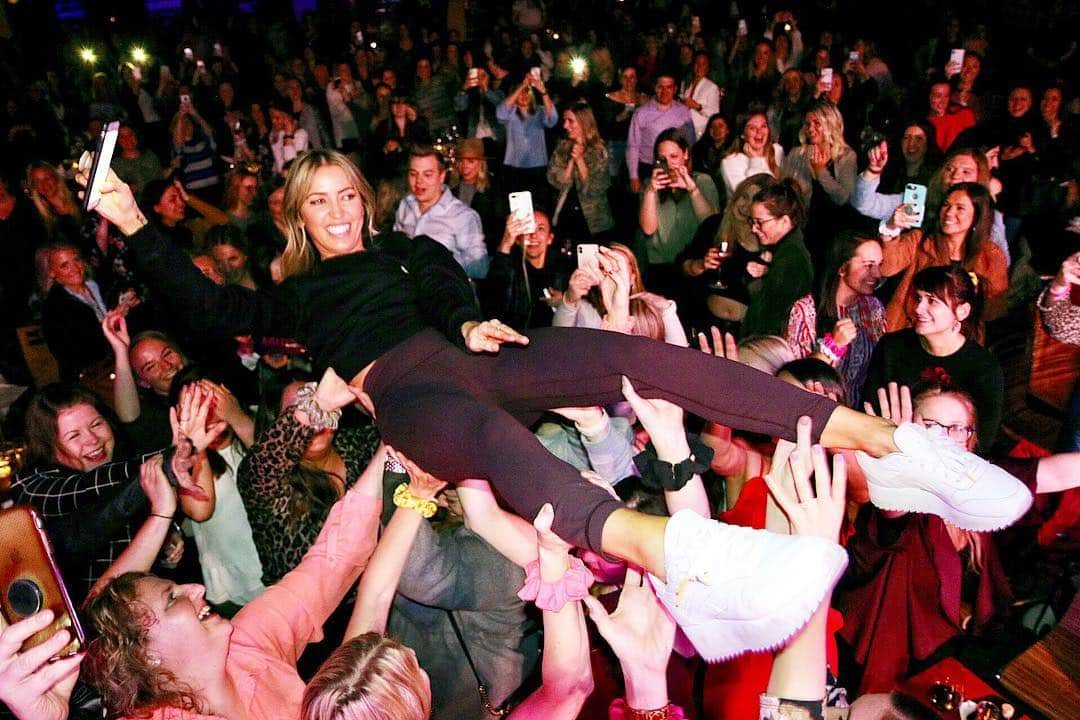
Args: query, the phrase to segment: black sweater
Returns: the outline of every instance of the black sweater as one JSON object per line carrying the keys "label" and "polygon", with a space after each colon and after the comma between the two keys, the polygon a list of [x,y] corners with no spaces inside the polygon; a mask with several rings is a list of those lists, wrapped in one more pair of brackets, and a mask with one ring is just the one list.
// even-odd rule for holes
{"label": "black sweater", "polygon": [[206,279],[186,256],[149,223],[129,238],[138,268],[154,289],[184,309],[186,321],[195,332],[223,332],[232,335],[251,333],[296,339],[311,352],[318,373],[331,366],[346,381],[390,349],[429,326],[441,331],[450,341],[465,347],[460,328],[464,322],[482,319],[471,285],[459,264],[445,247],[426,236],[408,237],[400,233],[385,233],[366,240],[367,250],[318,262],[312,273],[290,277],[274,289],[253,291],[237,286],[219,286]]}
{"label": "black sweater", "polygon": [[876,390],[892,381],[913,388],[921,380],[944,382],[971,395],[978,415],[978,431],[979,449],[989,451],[996,438],[1001,421],[1004,401],[1003,373],[999,362],[988,350],[970,338],[957,352],[945,357],[934,356],[924,350],[915,331],[909,328],[884,335],[874,349],[863,394],[864,399],[876,403]]}

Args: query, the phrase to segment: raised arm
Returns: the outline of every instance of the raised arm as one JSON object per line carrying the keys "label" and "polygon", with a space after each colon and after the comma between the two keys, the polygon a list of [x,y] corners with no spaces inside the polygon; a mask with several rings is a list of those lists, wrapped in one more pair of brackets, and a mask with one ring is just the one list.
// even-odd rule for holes
{"label": "raised arm", "polygon": [[[589,641],[581,604],[576,597],[569,597],[561,607],[542,607],[543,613],[544,643],[542,655],[542,685],[509,714],[510,720],[530,720],[541,717],[550,720],[574,720],[594,688],[589,649]],[[539,556],[539,574],[541,583],[555,585],[563,582],[567,573],[580,572],[583,568],[574,569],[569,556],[570,545],[550,531],[554,513],[550,504],[545,504],[535,520],[534,550]]]}
{"label": "raised arm", "polygon": [[130,423],[138,419],[141,413],[141,407],[136,383],[130,363],[129,351],[130,339],[126,324],[125,314],[118,308],[107,313],[102,323],[103,332],[114,353],[114,384],[113,389],[115,410],[121,422]]}
{"label": "raised arm", "polygon": [[395,490],[394,500],[398,507],[387,526],[360,580],[355,606],[344,635],[343,642],[368,632],[384,633],[391,605],[409,554],[420,527],[434,510],[434,499],[446,484],[422,470],[405,457],[400,456],[410,479],[408,485],[403,484]]}
{"label": "raised arm", "polygon": [[130,543],[112,563],[90,589],[87,600],[91,599],[116,577],[128,572],[150,571],[172,526],[172,519],[177,507],[177,492],[172,488],[163,470],[162,456],[158,455],[148,459],[140,468],[140,484],[150,501],[150,512]]}
{"label": "raised arm", "polygon": [[217,332],[233,335],[255,332],[268,335],[291,336],[295,329],[296,317],[290,302],[277,301],[269,294],[257,293],[235,285],[217,286],[203,275],[185,254],[148,221],[136,204],[130,189],[110,169],[108,179],[103,186],[101,200],[95,207],[97,212],[119,228],[127,238],[141,275],[182,314],[190,327],[197,332]]}
{"label": "raised arm", "polygon": [[656,451],[656,462],[670,467],[669,476],[672,480],[680,480],[680,470],[690,475],[681,486],[676,487],[677,483],[664,486],[664,493],[669,512],[673,514],[682,509],[690,509],[705,518],[712,517],[707,494],[699,473],[708,467],[708,461],[700,462],[691,451],[684,426],[682,408],[665,400],[647,400],[638,395],[629,380],[624,377],[621,390],[647,432]]}

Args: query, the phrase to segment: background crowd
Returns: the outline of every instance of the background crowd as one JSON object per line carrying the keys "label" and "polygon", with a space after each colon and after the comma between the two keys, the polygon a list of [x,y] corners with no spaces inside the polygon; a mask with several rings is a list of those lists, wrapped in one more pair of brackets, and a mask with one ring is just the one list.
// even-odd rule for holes
{"label": "background crowd", "polygon": [[[369,701],[392,717],[474,718],[506,704],[520,717],[825,717],[929,718],[902,690],[905,679],[951,655],[989,678],[1068,608],[1076,589],[1080,498],[1080,391],[1065,403],[1056,440],[1008,418],[1007,367],[1017,329],[1080,345],[1080,62],[1075,4],[1027,2],[956,7],[917,2],[884,11],[841,0],[793,3],[522,0],[469,4],[455,2],[326,3],[297,17],[286,3],[186,3],[174,17],[150,17],[139,2],[67,23],[37,3],[9,3],[0,19],[0,306],[0,381],[11,391],[1,437],[26,444],[25,461],[7,496],[40,512],[92,640],[89,655],[37,667],[64,644],[18,653],[23,638],[48,623],[40,613],[0,634],[0,698],[20,720],[81,714],[168,717],[381,717],[333,714],[352,703],[360,666],[394,679]],[[791,462],[792,444],[705,422],[625,388],[626,402],[547,413],[532,429],[550,452],[593,476],[629,507],[660,516],[688,508],[732,524],[837,539],[848,549],[847,573],[787,648],[706,664],[681,642],[639,570],[587,550],[576,555],[552,532],[550,511],[524,521],[504,511],[486,483],[450,487],[386,448],[340,377],[312,374],[309,354],[294,338],[203,332],[139,270],[124,229],[81,206],[75,166],[112,119],[121,121],[112,170],[130,188],[148,222],[214,283],[267,293],[298,270],[286,249],[297,220],[284,180],[309,150],[338,150],[362,172],[373,198],[366,232],[429,237],[447,249],[468,278],[481,313],[523,332],[554,325],[637,335],[738,361],[864,412],[933,429],[1018,476],[1038,498],[1021,523],[998,532],[967,532],[936,516],[891,512],[869,505],[865,479],[847,452],[832,465],[802,437]],[[675,494],[657,478],[656,464],[689,449],[691,483]],[[555,604],[536,595],[564,575],[592,590]],[[49,377],[24,350],[38,332],[55,362]],[[1044,600],[1035,620],[1016,608],[1032,596]],[[511,211],[523,191],[534,210]]]}

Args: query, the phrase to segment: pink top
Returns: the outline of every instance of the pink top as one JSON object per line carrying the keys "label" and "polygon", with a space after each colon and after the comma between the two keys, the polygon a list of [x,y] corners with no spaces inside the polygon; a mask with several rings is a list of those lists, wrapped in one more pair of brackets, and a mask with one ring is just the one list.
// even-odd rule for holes
{"label": "pink top", "polygon": [[[240,611],[234,618],[226,671],[239,690],[250,720],[297,720],[305,685],[296,671],[296,663],[308,643],[322,639],[322,625],[360,575],[376,546],[382,500],[350,490],[332,509],[317,540],[297,567]],[[207,715],[160,706],[152,711],[151,720],[227,720],[216,715]]]}

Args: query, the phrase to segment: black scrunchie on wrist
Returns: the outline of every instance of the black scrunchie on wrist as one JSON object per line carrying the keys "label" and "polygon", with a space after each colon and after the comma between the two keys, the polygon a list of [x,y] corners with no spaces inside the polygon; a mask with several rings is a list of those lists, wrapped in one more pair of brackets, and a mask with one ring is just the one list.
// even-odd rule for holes
{"label": "black scrunchie on wrist", "polygon": [[709,468],[713,455],[713,450],[702,442],[697,436],[687,434],[687,438],[691,453],[688,458],[676,464],[658,460],[654,446],[650,443],[645,450],[634,457],[634,462],[640,474],[642,482],[646,487],[655,490],[665,490],[676,491],[682,489],[695,474],[701,474]]}

